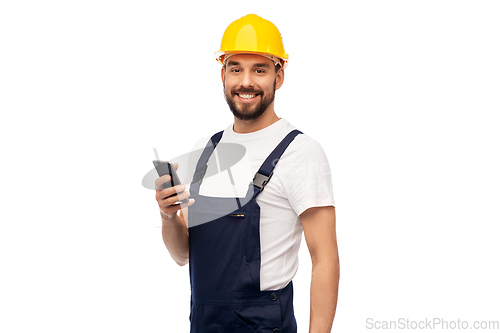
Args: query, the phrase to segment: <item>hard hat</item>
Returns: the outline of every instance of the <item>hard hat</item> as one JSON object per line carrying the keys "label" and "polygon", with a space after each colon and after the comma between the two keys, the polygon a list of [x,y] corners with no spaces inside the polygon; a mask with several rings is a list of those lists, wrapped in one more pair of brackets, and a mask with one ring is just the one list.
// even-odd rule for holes
{"label": "hard hat", "polygon": [[240,54],[256,54],[264,56],[274,61],[275,64],[280,63],[284,69],[288,63],[288,56],[285,52],[280,32],[276,26],[271,22],[260,17],[254,14],[248,14],[233,22],[226,28],[222,39],[220,51],[215,53],[215,59],[223,65],[229,55]]}

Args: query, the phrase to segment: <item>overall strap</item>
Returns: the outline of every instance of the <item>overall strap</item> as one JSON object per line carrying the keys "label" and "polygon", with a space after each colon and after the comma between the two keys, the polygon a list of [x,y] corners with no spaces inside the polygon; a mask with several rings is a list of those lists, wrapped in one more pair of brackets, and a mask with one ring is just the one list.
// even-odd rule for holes
{"label": "overall strap", "polygon": [[204,150],[198,161],[191,185],[192,188],[194,184],[198,189],[202,182],[206,172],[207,168],[207,164],[209,159],[222,137],[223,131],[220,131],[212,136],[204,149]]}
{"label": "overall strap", "polygon": [[302,132],[298,130],[293,130],[285,137],[271,153],[263,163],[253,179],[253,183],[249,184],[254,186],[254,196],[261,192],[269,181],[272,176],[274,168],[285,151],[289,145],[295,138],[298,134],[302,134]]}

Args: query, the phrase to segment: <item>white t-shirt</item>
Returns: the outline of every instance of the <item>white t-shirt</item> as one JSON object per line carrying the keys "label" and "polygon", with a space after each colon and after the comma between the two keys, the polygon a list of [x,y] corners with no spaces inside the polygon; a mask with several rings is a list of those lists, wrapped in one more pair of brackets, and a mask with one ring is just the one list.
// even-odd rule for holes
{"label": "white t-shirt", "polygon": [[[330,168],[326,155],[318,143],[305,134],[298,134],[290,144],[274,168],[273,175],[269,182],[257,197],[257,202],[261,208],[260,231],[261,253],[261,290],[274,290],[283,288],[292,280],[298,268],[298,255],[303,229],[299,215],[309,208],[315,207],[335,205],[334,201]],[[281,119],[271,125],[256,132],[242,134],[233,132],[233,125],[227,126],[219,143],[235,143],[243,145],[246,149],[246,155],[229,169],[234,180],[234,186],[227,170],[210,177],[205,178],[200,188],[200,195],[215,197],[234,197],[245,198],[249,184],[264,161],[287,134],[296,128],[284,119]],[[198,142],[195,148],[203,148],[210,138],[205,138]],[[213,154],[218,154],[216,148]]]}

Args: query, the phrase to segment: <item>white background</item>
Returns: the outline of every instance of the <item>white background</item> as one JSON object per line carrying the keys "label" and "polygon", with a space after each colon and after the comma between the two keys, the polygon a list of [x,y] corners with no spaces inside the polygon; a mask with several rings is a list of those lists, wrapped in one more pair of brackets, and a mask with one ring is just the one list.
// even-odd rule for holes
{"label": "white background", "polygon": [[[2,160],[0,173],[2,189],[0,244],[0,331],[10,332],[189,332],[189,268],[177,266],[162,243],[158,210],[153,191],[141,187],[142,176],[152,168],[153,147],[160,149],[164,159],[188,152],[198,139],[224,129],[233,119],[223,97],[219,66],[213,58],[226,26],[247,13],[255,13],[273,22],[279,27],[290,61],[283,86],[276,94],[276,112],[322,144],[331,164],[337,211],[337,228],[341,265],[341,279],[337,313],[332,332],[367,332],[366,319],[385,320],[439,318],[450,321],[500,320],[499,223],[500,179],[499,174],[500,4],[496,1],[348,1],[293,3],[282,1],[217,2],[101,1],[4,1],[0,6],[0,84]],[[308,332],[309,316],[310,258],[304,240],[300,252],[300,268],[294,280],[296,316],[300,332]]]}

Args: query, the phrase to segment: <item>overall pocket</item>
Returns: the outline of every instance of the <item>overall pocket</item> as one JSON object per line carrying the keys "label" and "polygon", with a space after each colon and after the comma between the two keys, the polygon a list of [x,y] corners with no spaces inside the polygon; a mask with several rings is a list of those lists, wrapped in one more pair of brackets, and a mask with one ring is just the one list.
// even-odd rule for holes
{"label": "overall pocket", "polygon": [[276,328],[281,329],[281,312],[279,302],[274,302],[272,303],[258,304],[238,306],[233,306],[233,310],[234,316],[249,327],[255,332],[272,332]]}

